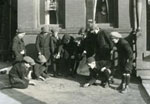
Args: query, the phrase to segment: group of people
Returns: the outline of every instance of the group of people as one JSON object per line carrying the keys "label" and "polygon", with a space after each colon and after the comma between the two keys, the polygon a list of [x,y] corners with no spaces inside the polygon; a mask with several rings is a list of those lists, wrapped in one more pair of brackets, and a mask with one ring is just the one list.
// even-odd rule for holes
{"label": "group of people", "polygon": [[12,87],[19,88],[27,88],[29,84],[35,84],[30,80],[31,78],[45,80],[48,76],[51,69],[53,70],[53,77],[56,77],[60,75],[66,76],[70,76],[74,77],[77,73],[77,69],[81,60],[86,56],[86,63],[89,67],[89,81],[82,86],[87,87],[93,84],[95,84],[97,79],[101,79],[101,85],[104,87],[110,84],[111,77],[113,72],[113,60],[111,57],[114,51],[115,47],[117,47],[118,55],[118,59],[119,69],[122,73],[122,81],[118,89],[122,92],[127,91],[130,80],[130,76],[132,71],[132,67],[133,53],[130,44],[124,39],[120,33],[115,31],[111,32],[107,32],[107,31],[100,28],[94,24],[87,28],[81,28],[79,32],[79,39],[75,38],[68,34],[64,34],[61,39],[59,35],[59,28],[52,28],[50,34],[49,27],[45,26],[41,28],[41,33],[37,35],[35,46],[36,46],[38,57],[34,61],[30,56],[26,56],[26,52],[25,45],[23,39],[25,33],[21,32],[20,34],[19,31],[15,37],[14,36],[12,49],[14,53],[15,57],[15,62],[12,68],[9,73],[9,77]]}

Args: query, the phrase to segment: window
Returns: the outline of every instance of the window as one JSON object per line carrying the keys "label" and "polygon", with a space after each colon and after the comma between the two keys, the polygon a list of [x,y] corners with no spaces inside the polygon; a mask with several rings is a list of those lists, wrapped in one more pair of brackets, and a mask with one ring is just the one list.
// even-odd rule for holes
{"label": "window", "polygon": [[65,9],[64,4],[65,3],[64,0],[40,0],[40,24],[43,25],[41,24],[52,25],[58,25],[63,24],[65,19],[64,16],[64,7]]}
{"label": "window", "polygon": [[109,24],[114,25],[115,19],[114,21],[114,16],[116,11],[114,7],[114,6],[118,3],[114,1],[116,0],[95,0],[96,2],[94,8],[95,10],[96,8],[95,13],[95,17],[94,18],[96,23],[98,24],[102,23],[106,23]]}
{"label": "window", "polygon": [[150,50],[150,17],[149,19],[150,15],[150,0],[147,0],[147,50]]}
{"label": "window", "polygon": [[[92,19],[94,23],[95,22],[97,24],[101,24],[101,26],[104,25],[108,25],[110,28],[110,26],[117,27],[118,17],[118,0],[86,0],[87,2],[86,1],[87,17],[87,22]],[[88,15],[93,15],[92,17]]]}

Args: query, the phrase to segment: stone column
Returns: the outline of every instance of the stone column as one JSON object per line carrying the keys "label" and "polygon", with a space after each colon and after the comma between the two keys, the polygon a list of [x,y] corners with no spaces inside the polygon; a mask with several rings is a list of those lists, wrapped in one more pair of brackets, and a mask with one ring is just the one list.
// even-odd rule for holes
{"label": "stone column", "polygon": [[130,15],[131,25],[132,31],[139,31],[141,28],[141,21],[142,7],[142,0],[130,0]]}
{"label": "stone column", "polygon": [[45,0],[45,24],[48,25],[50,24],[50,17],[49,10],[50,0]]}
{"label": "stone column", "polygon": [[93,24],[97,23],[96,22],[95,18],[96,16],[96,10],[97,4],[97,0],[94,0],[93,6],[94,4],[93,9]]}
{"label": "stone column", "polygon": [[137,5],[136,3],[137,6],[136,9],[137,7],[137,15],[136,13],[137,17],[137,31],[138,31],[142,28],[140,27],[141,25],[141,20],[142,8],[142,0],[136,0]]}

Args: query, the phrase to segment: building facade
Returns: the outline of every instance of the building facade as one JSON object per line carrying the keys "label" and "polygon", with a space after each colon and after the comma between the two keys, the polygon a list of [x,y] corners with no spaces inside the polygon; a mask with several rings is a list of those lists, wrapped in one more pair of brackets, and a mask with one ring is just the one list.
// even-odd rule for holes
{"label": "building facade", "polygon": [[[150,17],[150,0],[6,0],[10,1],[10,5],[9,16],[12,19],[8,22],[12,24],[10,28],[8,37],[11,41],[11,37],[13,37],[16,29],[26,32],[25,41],[27,48],[29,54],[35,54],[35,49],[33,48],[37,34],[39,33],[42,26],[47,25],[51,28],[52,27],[61,27],[61,34],[66,33],[77,34],[79,29],[82,27],[87,27],[87,24],[90,22],[98,24],[100,27],[105,29],[109,31],[114,31],[112,30],[118,31],[123,34],[124,37],[128,37],[132,29],[138,26],[140,27],[140,32],[138,32],[135,39],[132,44],[134,49],[135,57],[135,65],[137,72],[137,76],[141,76],[144,79],[150,79],[150,66],[149,62],[150,54]],[[11,9],[16,7],[17,14]],[[2,35],[7,33],[1,31]],[[17,20],[13,19],[16,15]],[[2,30],[2,23],[1,28]]]}

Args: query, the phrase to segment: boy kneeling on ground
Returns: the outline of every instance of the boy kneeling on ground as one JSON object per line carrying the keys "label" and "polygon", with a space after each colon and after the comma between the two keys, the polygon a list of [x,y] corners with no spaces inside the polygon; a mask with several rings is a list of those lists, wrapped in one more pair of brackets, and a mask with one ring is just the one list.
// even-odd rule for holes
{"label": "boy kneeling on ground", "polygon": [[12,68],[9,73],[9,79],[11,86],[11,88],[18,88],[23,89],[27,88],[29,84],[35,85],[35,84],[34,82],[30,80],[29,76],[31,75],[31,69],[30,71],[31,66],[35,64],[34,60],[30,57],[29,56],[25,56],[23,59],[23,61],[16,63]]}
{"label": "boy kneeling on ground", "polygon": [[83,87],[87,87],[93,84],[95,84],[96,80],[100,77],[102,78],[101,81],[102,88],[103,87],[107,87],[105,86],[109,84],[109,79],[111,74],[111,70],[110,69],[111,65],[110,61],[106,60],[97,61],[97,63],[93,57],[91,57],[87,59],[87,63],[89,67],[90,71],[90,74],[91,78],[89,82],[84,84]]}

